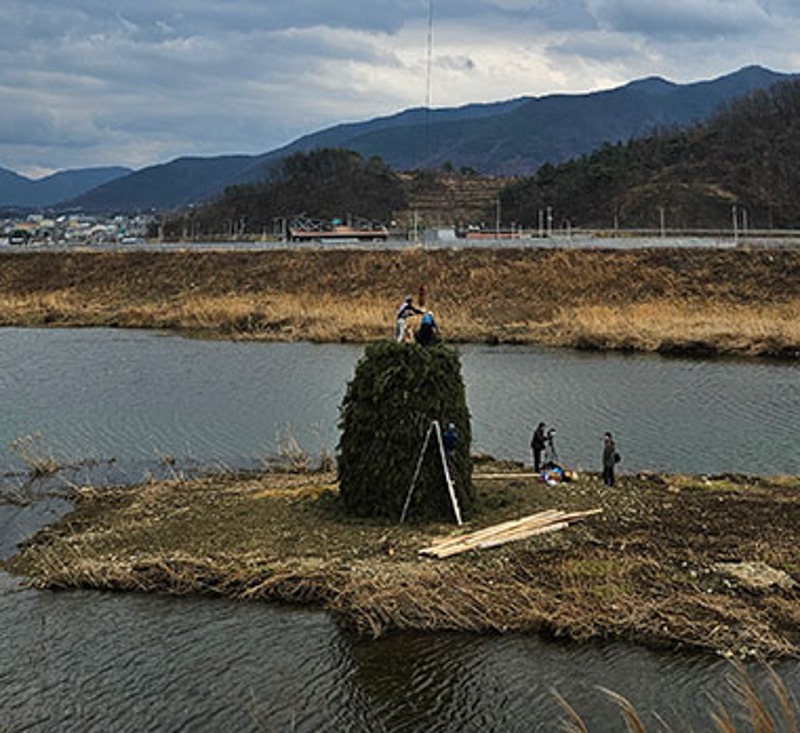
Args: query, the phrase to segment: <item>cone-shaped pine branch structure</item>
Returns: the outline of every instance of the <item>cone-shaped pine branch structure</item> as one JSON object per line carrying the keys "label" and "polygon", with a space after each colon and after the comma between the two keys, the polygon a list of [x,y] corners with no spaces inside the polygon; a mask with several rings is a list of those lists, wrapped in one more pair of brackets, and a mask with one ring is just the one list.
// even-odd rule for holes
{"label": "cone-shaped pine branch structure", "polygon": [[[450,464],[457,498],[463,517],[469,517],[474,498],[471,477],[470,445],[471,441],[470,421],[458,355],[443,345],[429,347],[385,341],[369,345],[357,366],[340,409],[341,438],[336,452],[341,495],[348,511],[359,516],[400,519],[426,436],[434,420],[438,420],[444,430],[449,423],[455,423],[459,439]],[[444,476],[438,441],[432,432],[407,514],[411,520],[454,520],[454,511]]]}

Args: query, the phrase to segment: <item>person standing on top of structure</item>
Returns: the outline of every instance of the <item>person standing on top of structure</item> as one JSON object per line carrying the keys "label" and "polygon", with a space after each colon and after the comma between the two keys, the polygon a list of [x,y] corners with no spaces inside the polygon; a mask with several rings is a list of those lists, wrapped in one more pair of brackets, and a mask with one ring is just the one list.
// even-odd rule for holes
{"label": "person standing on top of structure", "polygon": [[413,299],[411,295],[407,295],[398,310],[396,320],[395,338],[398,343],[403,343],[406,339],[406,333],[407,319],[414,315],[422,315],[423,311],[413,305]]}
{"label": "person standing on top of structure", "polygon": [[429,310],[423,316],[421,320],[420,326],[416,333],[415,339],[420,345],[425,346],[433,345],[437,341],[438,335],[438,326],[435,321],[433,312]]}

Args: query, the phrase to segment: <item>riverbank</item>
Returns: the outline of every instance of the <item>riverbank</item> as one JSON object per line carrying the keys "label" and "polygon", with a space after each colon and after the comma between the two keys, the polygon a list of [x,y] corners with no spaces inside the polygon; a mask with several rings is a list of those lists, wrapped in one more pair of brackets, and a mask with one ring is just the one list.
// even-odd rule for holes
{"label": "riverbank", "polygon": [[692,249],[615,250],[493,249],[374,251],[317,249],[250,252],[221,251],[14,253],[0,254],[0,326],[87,326],[168,329],[205,337],[246,339],[364,342],[391,335],[398,301],[425,284],[428,306],[434,309],[444,337],[452,342],[527,343],[588,349],[797,358],[800,353],[800,251],[793,249],[761,250],[708,250]]}
{"label": "riverbank", "polygon": [[[551,488],[516,464],[484,461],[475,466],[479,513],[460,531],[452,525],[397,525],[347,517],[342,510],[333,473],[268,473],[250,476],[220,476],[188,481],[153,482],[131,487],[78,490],[75,511],[28,542],[4,569],[28,577],[39,587],[212,594],[247,600],[273,600],[315,604],[337,615],[345,624],[373,637],[394,629],[530,632],[577,640],[620,639],[666,648],[688,648],[738,656],[796,656],[800,651],[800,567],[797,550],[800,533],[800,478],[623,476],[615,489],[605,487],[596,475],[585,475]],[[444,559],[423,558],[418,552],[439,537],[484,527],[547,509],[603,511],[563,530]]]}

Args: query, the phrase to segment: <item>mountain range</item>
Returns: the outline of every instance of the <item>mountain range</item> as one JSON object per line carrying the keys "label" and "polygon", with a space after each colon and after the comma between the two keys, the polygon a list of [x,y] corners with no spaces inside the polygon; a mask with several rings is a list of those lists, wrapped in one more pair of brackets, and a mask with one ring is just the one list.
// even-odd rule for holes
{"label": "mountain range", "polygon": [[200,203],[221,193],[227,186],[266,179],[274,165],[289,154],[325,147],[347,148],[368,157],[377,155],[397,171],[440,167],[447,164],[489,175],[531,175],[545,162],[556,163],[590,152],[604,143],[622,141],[648,134],[657,128],[688,125],[706,119],[721,105],[743,95],[795,77],[754,65],[711,80],[679,85],[659,77],[644,78],[613,89],[583,94],[556,94],[442,109],[413,108],[390,116],[335,126],[304,136],[283,147],[258,155],[235,155],[212,157],[184,157],[135,171],[123,168],[99,168],[65,171],[35,182],[0,167],[0,205],[67,208],[95,212],[163,211]]}
{"label": "mountain range", "polygon": [[133,173],[132,169],[118,166],[60,171],[40,179],[31,179],[4,168],[0,168],[0,206],[8,208],[34,208],[51,206],[77,197],[99,186]]}

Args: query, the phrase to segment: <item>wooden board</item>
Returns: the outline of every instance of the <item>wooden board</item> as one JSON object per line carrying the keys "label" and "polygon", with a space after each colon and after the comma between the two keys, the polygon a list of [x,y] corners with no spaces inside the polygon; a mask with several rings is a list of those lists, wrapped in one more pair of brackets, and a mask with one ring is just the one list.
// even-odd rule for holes
{"label": "wooden board", "polygon": [[517,519],[511,520],[466,534],[447,537],[437,541],[419,551],[421,555],[429,556],[441,559],[476,549],[486,549],[547,532],[557,531],[567,528],[572,523],[602,513],[601,509],[589,510],[569,513],[559,510],[547,510]]}

